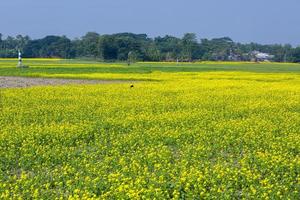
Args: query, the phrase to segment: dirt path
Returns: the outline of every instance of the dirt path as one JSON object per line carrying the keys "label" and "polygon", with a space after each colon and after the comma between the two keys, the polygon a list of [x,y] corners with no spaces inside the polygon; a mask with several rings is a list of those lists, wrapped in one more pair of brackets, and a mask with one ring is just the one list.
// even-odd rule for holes
{"label": "dirt path", "polygon": [[131,81],[111,80],[91,80],[75,79],[71,79],[51,78],[38,78],[20,77],[0,76],[0,88],[19,88],[35,86],[48,85],[56,85],[77,84],[103,84],[124,83],[131,83],[135,81]]}

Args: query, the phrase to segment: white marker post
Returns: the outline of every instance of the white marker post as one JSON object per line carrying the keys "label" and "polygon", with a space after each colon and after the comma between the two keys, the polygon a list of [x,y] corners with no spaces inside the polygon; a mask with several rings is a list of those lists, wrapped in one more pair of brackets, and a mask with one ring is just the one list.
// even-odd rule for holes
{"label": "white marker post", "polygon": [[17,67],[23,67],[22,62],[22,55],[19,49],[18,51],[18,63]]}

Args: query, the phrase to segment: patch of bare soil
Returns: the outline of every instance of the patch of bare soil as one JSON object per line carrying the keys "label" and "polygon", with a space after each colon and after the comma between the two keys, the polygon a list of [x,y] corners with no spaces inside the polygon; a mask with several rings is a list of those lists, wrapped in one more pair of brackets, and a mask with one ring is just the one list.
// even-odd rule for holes
{"label": "patch of bare soil", "polygon": [[38,78],[20,77],[4,76],[0,76],[0,88],[20,88],[36,86],[56,85],[77,84],[103,84],[124,83],[132,83],[133,81],[110,80],[91,80],[75,79],[71,79],[51,78]]}

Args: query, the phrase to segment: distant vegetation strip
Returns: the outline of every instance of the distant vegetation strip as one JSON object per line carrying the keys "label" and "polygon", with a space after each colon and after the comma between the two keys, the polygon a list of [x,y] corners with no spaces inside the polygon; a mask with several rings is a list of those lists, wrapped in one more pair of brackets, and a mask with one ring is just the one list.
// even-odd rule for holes
{"label": "distant vegetation strip", "polygon": [[22,51],[25,57],[73,58],[83,58],[87,60],[116,61],[126,61],[130,62],[135,61],[199,61],[240,61],[263,60],[267,60],[279,62],[300,62],[300,47],[294,47],[288,44],[284,45],[275,44],[271,45],[265,45],[254,43],[242,44],[234,41],[228,37],[209,39],[203,39],[199,40],[194,33],[187,33],[181,38],[168,35],[151,38],[144,34],[122,33],[101,35],[94,32],[90,32],[80,38],[70,39],[65,36],[47,36],[41,39],[32,39],[28,36],[17,35],[16,37],[9,36],[4,39],[0,33],[0,57],[16,58],[18,49]]}

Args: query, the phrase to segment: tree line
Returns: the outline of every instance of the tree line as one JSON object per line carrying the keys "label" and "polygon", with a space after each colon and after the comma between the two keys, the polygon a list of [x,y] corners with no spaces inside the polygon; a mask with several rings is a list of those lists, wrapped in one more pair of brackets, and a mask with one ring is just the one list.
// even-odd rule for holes
{"label": "tree line", "polygon": [[124,61],[128,60],[145,61],[193,61],[200,60],[223,61],[248,61],[253,58],[251,52],[256,51],[270,54],[274,56],[273,61],[282,62],[300,62],[300,47],[293,47],[289,44],[283,45],[277,44],[265,45],[254,43],[243,44],[234,41],[228,37],[209,39],[204,39],[198,40],[195,33],[187,33],[181,38],[168,35],[161,37],[150,38],[145,34],[122,33],[101,35],[94,32],[89,32],[80,38],[70,39],[65,36],[47,36],[41,39],[32,39],[28,36],[17,35],[16,37],[8,36],[5,38],[0,33],[0,57],[5,58],[12,58],[17,57],[17,51],[21,49],[24,57],[33,58],[89,58],[104,61]]}

